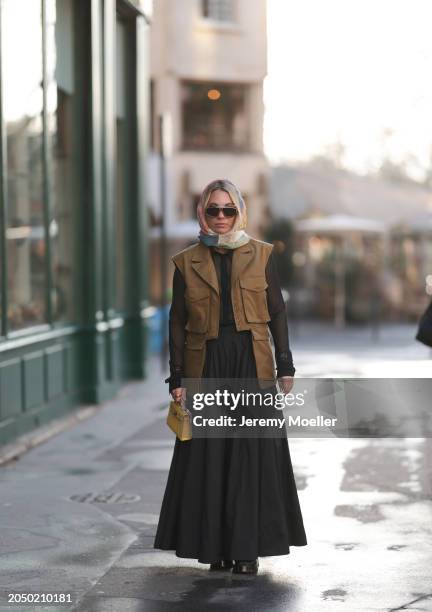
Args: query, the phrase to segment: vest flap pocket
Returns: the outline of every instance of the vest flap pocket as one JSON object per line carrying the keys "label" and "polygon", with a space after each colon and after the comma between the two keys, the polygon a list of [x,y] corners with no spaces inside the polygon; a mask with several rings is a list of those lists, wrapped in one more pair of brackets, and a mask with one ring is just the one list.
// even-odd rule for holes
{"label": "vest flap pocket", "polygon": [[269,321],[271,317],[268,309],[266,289],[268,285],[265,276],[261,275],[262,276],[256,276],[241,278],[239,279],[241,298],[243,303],[245,316],[248,323],[263,323]]}
{"label": "vest flap pocket", "polygon": [[206,341],[206,333],[194,333],[188,332],[186,336],[186,349],[202,349]]}
{"label": "vest flap pocket", "polygon": [[240,279],[240,286],[244,289],[255,291],[264,291],[268,285],[265,276],[260,276],[258,277],[247,277]]}
{"label": "vest flap pocket", "polygon": [[266,326],[262,328],[252,328],[251,331],[254,340],[269,340],[268,327]]}
{"label": "vest flap pocket", "polygon": [[191,302],[192,302],[205,298],[209,297],[209,289],[205,287],[188,287],[186,290],[185,295],[186,299],[187,299]]}

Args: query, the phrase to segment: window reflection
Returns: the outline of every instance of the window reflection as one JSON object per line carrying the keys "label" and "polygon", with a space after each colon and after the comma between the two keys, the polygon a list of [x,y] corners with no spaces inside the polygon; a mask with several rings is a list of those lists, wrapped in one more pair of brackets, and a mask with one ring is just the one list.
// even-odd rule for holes
{"label": "window reflection", "polygon": [[48,322],[46,305],[48,276],[47,243],[44,221],[47,206],[46,195],[48,186],[51,206],[49,229],[51,253],[52,290],[50,296],[53,321],[75,321],[76,300],[73,300],[73,241],[76,234],[75,219],[78,204],[77,183],[74,174],[74,153],[76,146],[74,139],[73,105],[75,92],[73,46],[73,0],[46,0],[46,50],[47,80],[46,99],[47,161],[48,185],[44,184],[45,178],[43,140],[43,103],[42,12],[40,0],[5,0],[2,5],[3,71],[4,113],[7,138],[7,225],[6,229],[8,326],[11,331],[37,324]]}
{"label": "window reflection", "polygon": [[2,5],[3,103],[7,145],[7,179],[6,233],[8,308],[7,316],[10,329],[14,330],[33,324],[46,322],[45,294],[46,290],[46,246],[43,221],[44,215],[43,190],[43,130],[42,117],[43,101],[42,78],[42,42],[41,3],[36,0],[4,0]]}
{"label": "window reflection", "polygon": [[77,225],[76,220],[78,201],[77,183],[74,171],[74,153],[76,145],[73,127],[74,123],[73,118],[75,94],[73,28],[74,18],[73,9],[74,5],[73,0],[48,0],[47,5],[47,110],[48,152],[51,175],[52,217],[50,225],[52,277],[53,281],[51,298],[53,321],[73,321],[77,318],[76,314],[77,300],[73,300],[74,270],[74,240]]}

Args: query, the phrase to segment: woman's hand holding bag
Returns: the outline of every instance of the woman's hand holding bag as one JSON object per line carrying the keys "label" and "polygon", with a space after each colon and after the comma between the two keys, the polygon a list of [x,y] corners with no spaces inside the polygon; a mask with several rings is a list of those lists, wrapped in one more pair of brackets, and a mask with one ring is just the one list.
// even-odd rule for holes
{"label": "woman's hand holding bag", "polygon": [[192,439],[191,416],[190,411],[186,408],[185,403],[186,389],[181,387],[172,390],[171,394],[174,399],[170,403],[166,422],[168,426],[176,435],[180,441],[186,441]]}
{"label": "woman's hand holding bag", "polygon": [[182,398],[185,399],[186,395],[186,388],[182,387],[179,387],[172,390],[171,393],[173,400],[180,402]]}

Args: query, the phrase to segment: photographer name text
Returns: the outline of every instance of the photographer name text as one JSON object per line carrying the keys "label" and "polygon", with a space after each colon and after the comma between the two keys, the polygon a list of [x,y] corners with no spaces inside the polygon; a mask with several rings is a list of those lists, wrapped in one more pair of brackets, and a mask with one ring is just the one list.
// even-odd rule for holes
{"label": "photographer name text", "polygon": [[309,418],[289,415],[287,419],[283,418],[247,418],[244,415],[239,423],[237,417],[222,415],[216,418],[208,418],[201,415],[195,415],[193,418],[193,425],[201,427],[207,426],[214,427],[254,427],[258,426],[269,427],[276,427],[281,428],[286,424],[290,427],[334,427],[337,421],[337,417],[325,417],[321,415],[314,418]]}

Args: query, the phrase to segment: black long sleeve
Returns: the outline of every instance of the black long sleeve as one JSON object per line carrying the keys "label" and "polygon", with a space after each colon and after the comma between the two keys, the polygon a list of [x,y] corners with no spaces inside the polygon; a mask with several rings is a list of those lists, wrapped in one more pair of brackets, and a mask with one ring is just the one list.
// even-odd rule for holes
{"label": "black long sleeve", "polygon": [[170,358],[169,362],[170,372],[170,376],[165,381],[169,386],[169,392],[181,386],[181,378],[183,374],[183,368],[184,348],[186,332],[185,328],[187,321],[187,312],[185,300],[185,294],[186,284],[180,271],[175,265],[175,270],[173,278],[172,301],[169,313],[169,350]]}
{"label": "black long sleeve", "polygon": [[275,348],[275,355],[277,370],[277,377],[294,375],[295,369],[289,344],[289,336],[287,319],[284,302],[280,286],[280,282],[273,253],[271,253],[266,266],[267,294],[267,302],[271,319],[268,324],[273,340]]}

